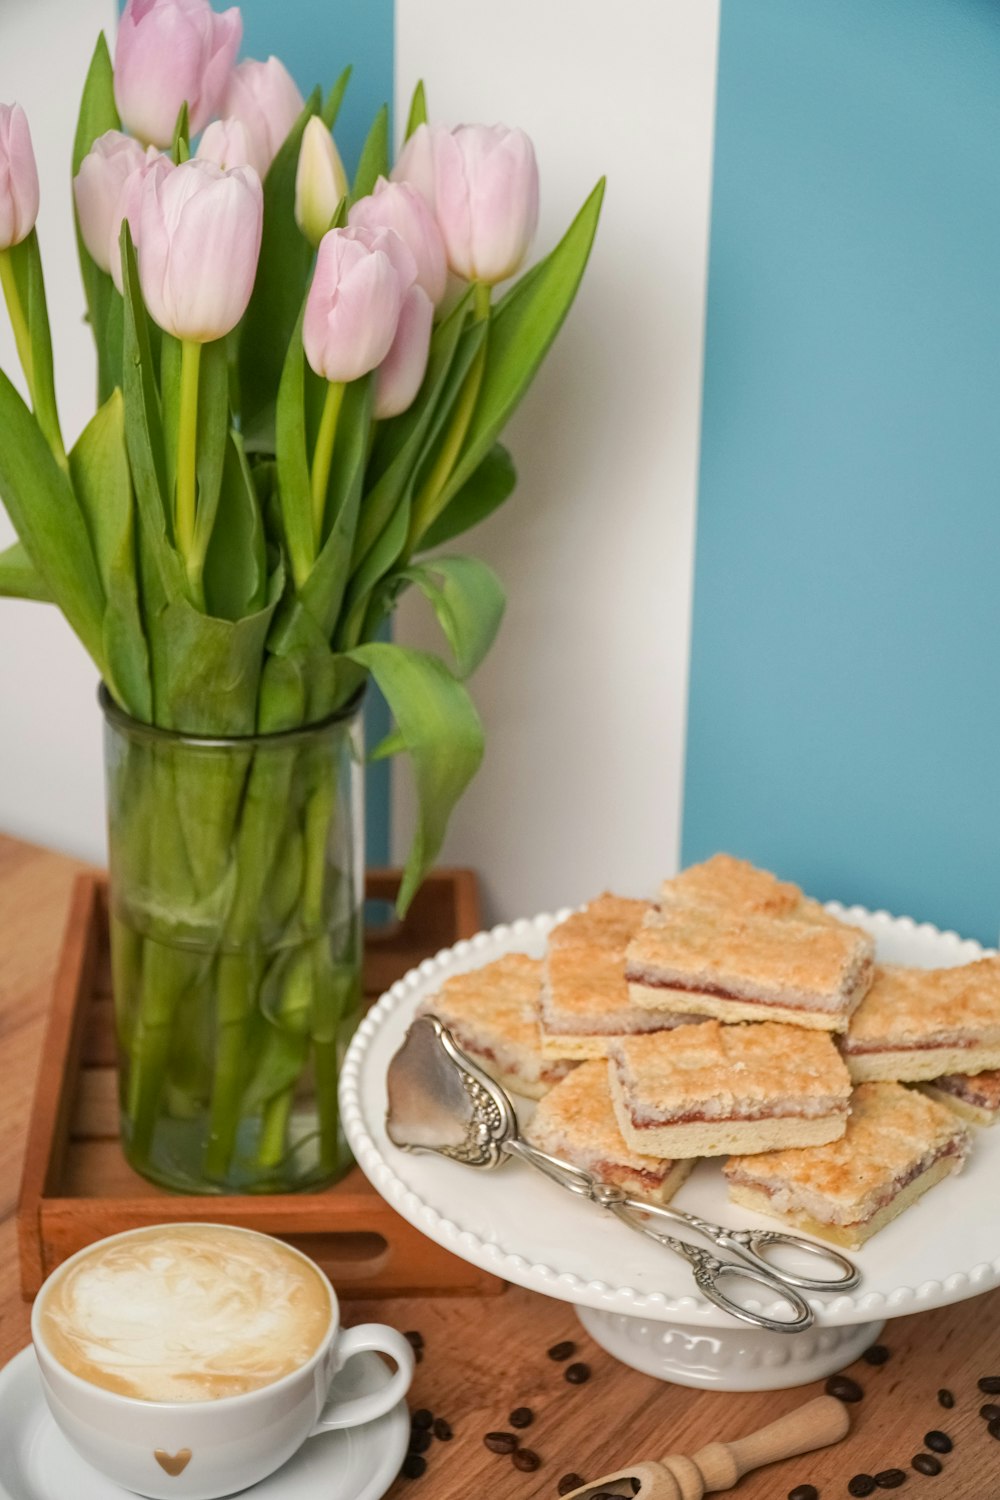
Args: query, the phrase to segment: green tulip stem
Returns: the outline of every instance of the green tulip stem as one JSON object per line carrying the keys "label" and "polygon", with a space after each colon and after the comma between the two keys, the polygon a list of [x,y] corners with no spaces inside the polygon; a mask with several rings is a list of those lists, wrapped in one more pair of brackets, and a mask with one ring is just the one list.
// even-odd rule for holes
{"label": "green tulip stem", "polygon": [[[487,341],[484,339],[469,369],[455,405],[450,424],[432,468],[414,501],[406,548],[406,558],[412,556],[422,537],[439,514],[441,497],[458,460],[478,399],[486,362]],[[477,281],[474,285],[474,305],[479,319],[489,319],[491,287]]]}
{"label": "green tulip stem", "polygon": [[14,335],[18,356],[30,392],[34,390],[33,362],[30,335],[27,319],[18,288],[10,249],[5,249],[0,252],[0,279]]}
{"label": "green tulip stem", "polygon": [[[0,250],[0,281],[9,315],[19,360],[25,377],[35,415],[54,455],[61,468],[68,471],[68,461],[60,430],[50,363],[46,380],[44,364],[41,371],[36,370],[29,319],[20,292],[15,268],[14,253],[38,257],[37,241],[33,231],[31,236],[17,247]],[[48,336],[47,321],[43,321],[46,339]],[[44,288],[42,294],[44,308]]]}
{"label": "green tulip stem", "polygon": [[197,447],[198,403],[201,343],[185,339],[182,343],[181,364],[175,517],[175,533],[178,546],[184,560],[195,601],[202,604],[201,566],[195,554],[195,539],[197,496]]}
{"label": "green tulip stem", "polygon": [[328,487],[338,422],[346,386],[341,382],[328,382],[313,458],[311,478],[313,529],[315,550],[318,555],[322,544],[322,533]]}

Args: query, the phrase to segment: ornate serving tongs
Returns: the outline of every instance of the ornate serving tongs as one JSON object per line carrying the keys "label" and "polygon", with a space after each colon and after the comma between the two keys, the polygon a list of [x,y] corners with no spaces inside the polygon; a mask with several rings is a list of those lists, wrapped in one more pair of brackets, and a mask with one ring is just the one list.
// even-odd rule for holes
{"label": "ornate serving tongs", "polygon": [[[766,1230],[731,1230],[686,1213],[639,1199],[575,1166],[539,1150],[520,1136],[516,1114],[507,1093],[464,1053],[439,1018],[425,1014],[414,1021],[388,1068],[387,1134],[401,1150],[439,1154],[474,1168],[495,1169],[514,1156],[567,1190],[615,1214],[623,1223],[683,1257],[691,1265],[697,1286],[708,1300],[738,1319],[773,1332],[799,1332],[813,1324],[813,1314],[801,1291],[844,1291],[856,1285],[860,1276],[852,1262],[835,1251],[788,1233]],[[833,1280],[804,1278],[776,1268],[759,1253],[761,1248],[781,1245],[825,1257],[843,1273]],[[792,1306],[792,1319],[776,1319],[752,1310],[726,1296],[718,1284],[727,1277],[756,1281]],[[666,1226],[684,1225],[738,1256],[738,1260],[721,1260],[706,1249],[672,1235]]]}

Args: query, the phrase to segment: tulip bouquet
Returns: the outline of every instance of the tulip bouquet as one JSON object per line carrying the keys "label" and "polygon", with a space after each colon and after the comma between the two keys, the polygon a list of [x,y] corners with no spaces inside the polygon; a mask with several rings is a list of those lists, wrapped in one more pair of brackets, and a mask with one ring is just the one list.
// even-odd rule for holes
{"label": "tulip bouquet", "polygon": [[[499,295],[494,289],[520,271],[538,220],[538,177],[531,143],[519,129],[428,124],[422,86],[416,90],[399,159],[391,163],[387,109],[378,113],[349,183],[332,135],[349,74],[304,101],[279,60],[238,62],[240,11],[213,12],[207,0],[127,0],[113,62],[102,36],[87,75],[72,159],[78,250],[97,359],[98,411],[68,451],[59,426],[41,258],[34,225],[40,197],[27,120],[19,107],[0,106],[0,279],[31,404],[0,372],[0,491],[20,540],[0,557],[0,592],[56,603],[100,669],[108,724],[113,960],[125,1149],[136,1168],[167,1185],[205,1191],[313,1186],[337,1176],[347,1161],[336,1112],[337,1063],[359,1007],[358,878],[346,801],[357,762],[357,702],[370,675],[383,691],[396,727],[374,755],[408,754],[418,791],[419,819],[399,898],[404,909],[440,846],[449,812],[480,763],[482,730],[463,682],[491,645],[504,607],[500,583],[482,561],[436,550],[493,511],[514,488],[514,467],[497,438],[565,318],[585,267],[601,204],[600,183],[556,248]],[[418,588],[438,616],[447,650],[441,658],[392,644],[383,627],[406,589]]]}

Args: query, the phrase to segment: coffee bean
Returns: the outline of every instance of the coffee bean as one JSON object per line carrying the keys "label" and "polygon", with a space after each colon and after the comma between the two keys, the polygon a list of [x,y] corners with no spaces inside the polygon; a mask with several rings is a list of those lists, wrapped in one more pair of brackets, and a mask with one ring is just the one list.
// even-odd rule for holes
{"label": "coffee bean", "polygon": [[952,1440],[945,1432],[938,1430],[931,1430],[924,1435],[924,1443],[926,1447],[940,1454],[951,1452],[954,1445]]}
{"label": "coffee bean", "polygon": [[533,1472],[541,1466],[541,1459],[533,1450],[517,1448],[511,1455],[513,1465],[519,1470],[525,1472]]}
{"label": "coffee bean", "polygon": [[979,1416],[988,1422],[1000,1418],[1000,1405],[993,1403],[988,1403],[979,1408]]}
{"label": "coffee bean", "polygon": [[517,1429],[523,1429],[529,1427],[532,1423],[534,1419],[534,1414],[532,1410],[524,1405],[513,1410],[509,1415],[508,1419],[511,1426]]}
{"label": "coffee bean", "polygon": [[877,1487],[873,1477],[864,1473],[858,1473],[848,1483],[848,1493],[853,1497],[866,1497],[871,1495]]}
{"label": "coffee bean", "polygon": [[884,1345],[876,1344],[864,1351],[863,1356],[864,1360],[871,1366],[880,1366],[886,1363],[890,1357],[890,1350]]}
{"label": "coffee bean", "polygon": [[413,1330],[404,1333],[404,1337],[411,1345],[415,1349],[422,1349],[424,1346],[424,1337],[419,1331]]}
{"label": "coffee bean", "polygon": [[511,1454],[518,1448],[518,1440],[514,1434],[501,1431],[495,1431],[486,1433],[483,1440],[485,1445],[490,1451],[500,1454]]}
{"label": "coffee bean", "polygon": [[413,1479],[421,1477],[425,1473],[427,1465],[425,1457],[415,1454],[408,1454],[401,1467],[401,1472],[405,1477]]}
{"label": "coffee bean", "polygon": [[940,1459],[930,1453],[919,1453],[912,1458],[912,1466],[916,1472],[926,1476],[935,1476],[941,1474],[942,1466]]}
{"label": "coffee bean", "polygon": [[550,1359],[557,1362],[563,1362],[571,1358],[576,1351],[576,1345],[571,1341],[563,1341],[549,1348],[547,1352]]}
{"label": "coffee bean", "polygon": [[1000,1418],[989,1421],[987,1425],[987,1431],[992,1438],[1000,1439]]}
{"label": "coffee bean", "polygon": [[1000,1376],[989,1376],[978,1379],[978,1387],[984,1394],[1000,1394]]}
{"label": "coffee bean", "polygon": [[577,1362],[568,1366],[564,1374],[566,1381],[572,1384],[581,1384],[586,1382],[591,1376],[590,1366],[583,1362]]}
{"label": "coffee bean", "polygon": [[559,1479],[557,1486],[557,1494],[561,1497],[570,1493],[574,1490],[582,1488],[586,1482],[580,1475],[571,1472],[564,1475]]}
{"label": "coffee bean", "polygon": [[816,1487],[810,1484],[802,1484],[790,1491],[786,1500],[819,1500],[819,1492]]}
{"label": "coffee bean", "polygon": [[411,1426],[416,1429],[425,1429],[430,1428],[433,1422],[433,1414],[429,1409],[422,1408],[414,1411],[411,1417]]}
{"label": "coffee bean", "polygon": [[852,1403],[862,1401],[864,1394],[863,1388],[850,1377],[841,1374],[829,1377],[825,1385],[826,1392],[844,1402]]}
{"label": "coffee bean", "polygon": [[441,1441],[450,1441],[453,1436],[453,1430],[449,1422],[442,1417],[437,1417],[434,1421],[432,1429],[435,1437]]}
{"label": "coffee bean", "polygon": [[937,1399],[940,1406],[945,1409],[952,1409],[955,1404],[955,1397],[952,1391],[946,1388],[941,1388],[937,1394]]}
{"label": "coffee bean", "polygon": [[418,1454],[424,1453],[430,1448],[432,1439],[429,1430],[414,1428],[411,1432],[409,1451]]}
{"label": "coffee bean", "polygon": [[905,1483],[907,1478],[905,1471],[899,1468],[892,1468],[878,1473],[874,1476],[876,1485],[884,1489],[896,1489]]}

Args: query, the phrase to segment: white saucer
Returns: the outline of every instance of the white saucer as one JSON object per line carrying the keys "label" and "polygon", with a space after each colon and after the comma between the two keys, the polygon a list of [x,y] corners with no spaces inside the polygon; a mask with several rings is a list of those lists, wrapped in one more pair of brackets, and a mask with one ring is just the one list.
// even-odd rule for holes
{"label": "white saucer", "polygon": [[[132,1500],[136,1497],[94,1471],[63,1438],[46,1405],[33,1349],[29,1345],[0,1371],[0,1500]],[[285,1466],[241,1494],[254,1500],[380,1500],[396,1477],[408,1446],[410,1426],[407,1405],[403,1400],[387,1415],[349,1430],[328,1432],[309,1440]],[[346,1398],[378,1390],[386,1381],[386,1368],[376,1354],[363,1353],[352,1358],[336,1378],[333,1389]]]}

